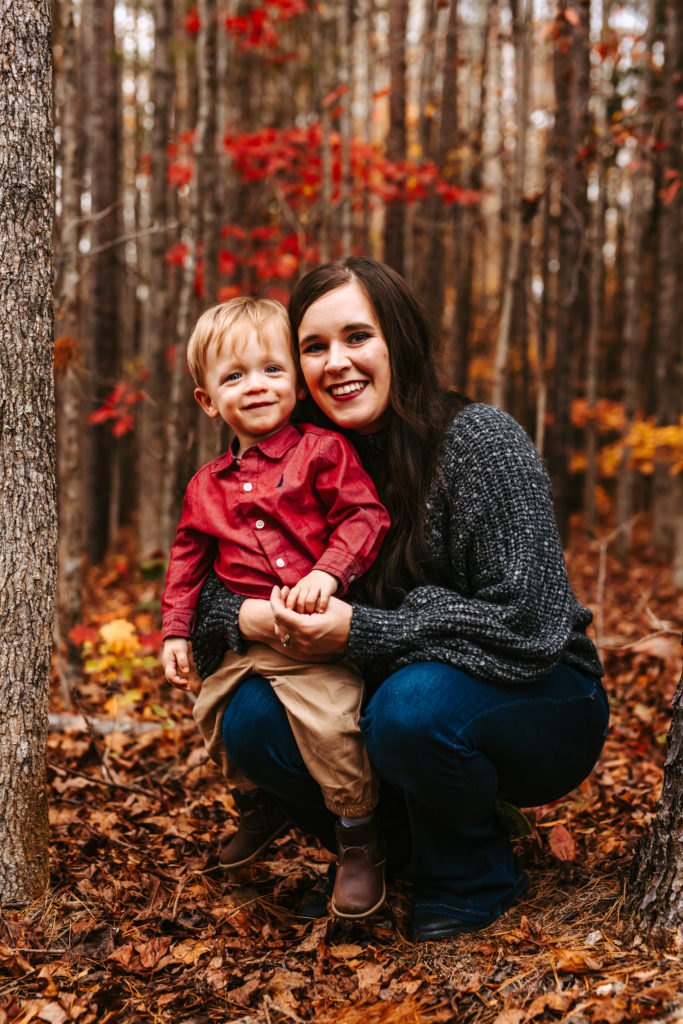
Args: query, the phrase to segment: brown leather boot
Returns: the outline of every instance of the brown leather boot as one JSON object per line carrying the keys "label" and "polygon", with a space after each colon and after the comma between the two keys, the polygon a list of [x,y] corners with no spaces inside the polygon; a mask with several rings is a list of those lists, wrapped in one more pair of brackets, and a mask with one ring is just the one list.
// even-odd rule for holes
{"label": "brown leather boot", "polygon": [[385,860],[385,846],[377,821],[374,817],[369,823],[347,826],[337,824],[335,828],[338,850],[337,868],[331,904],[331,912],[338,918],[363,918],[369,916],[381,906],[385,898],[384,868]]}
{"label": "brown leather boot", "polygon": [[285,812],[273,797],[261,790],[251,790],[247,792],[233,790],[232,794],[238,809],[240,818],[238,829],[221,849],[219,855],[219,865],[227,870],[234,870],[250,862],[269,846],[274,839],[288,831],[291,824]]}

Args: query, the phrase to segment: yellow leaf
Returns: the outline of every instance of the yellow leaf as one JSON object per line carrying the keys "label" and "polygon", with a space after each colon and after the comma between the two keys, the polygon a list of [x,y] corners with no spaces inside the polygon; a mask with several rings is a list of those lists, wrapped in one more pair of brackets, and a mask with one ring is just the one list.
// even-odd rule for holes
{"label": "yellow leaf", "polygon": [[127,654],[135,652],[140,647],[134,624],[125,619],[116,619],[100,627],[100,635],[112,654]]}

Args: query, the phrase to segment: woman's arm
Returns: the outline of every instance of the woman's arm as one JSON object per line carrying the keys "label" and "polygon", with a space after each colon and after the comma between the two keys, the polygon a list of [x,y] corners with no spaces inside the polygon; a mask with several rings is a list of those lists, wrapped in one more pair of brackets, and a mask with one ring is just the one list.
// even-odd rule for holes
{"label": "woman's arm", "polygon": [[202,679],[213,673],[219,667],[227,650],[230,649],[239,654],[245,653],[249,642],[240,630],[239,621],[240,609],[247,599],[229,590],[222,582],[215,572],[211,569],[204,583],[199,596],[194,627],[192,635],[192,651],[198,673]]}
{"label": "woman's arm", "polygon": [[548,478],[537,452],[521,426],[500,410],[474,404],[456,416],[445,436],[438,467],[439,478],[428,503],[426,526],[439,571],[439,584],[420,586],[409,592],[398,608],[389,610],[354,605],[349,636],[348,655],[366,675],[386,675],[407,663],[434,659],[461,668],[474,676],[505,683],[529,683],[548,673],[561,659],[595,675],[602,671],[594,646],[583,632],[593,616],[579,605],[569,585],[564,558],[555,523]]}

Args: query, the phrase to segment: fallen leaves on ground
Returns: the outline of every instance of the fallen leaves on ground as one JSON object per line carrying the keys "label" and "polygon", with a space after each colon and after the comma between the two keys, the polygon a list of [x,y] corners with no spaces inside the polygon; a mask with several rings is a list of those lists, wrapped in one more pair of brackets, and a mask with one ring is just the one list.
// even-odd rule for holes
{"label": "fallen leaves on ground", "polygon": [[132,560],[118,557],[91,575],[82,643],[105,635],[112,658],[136,655],[118,676],[109,660],[82,677],[70,708],[55,671],[48,747],[52,878],[50,892],[27,908],[3,910],[0,934],[0,1024],[172,1021],[176,1024],[280,1024],[313,1021],[325,1024],[424,1024],[456,1020],[465,1024],[521,1024],[556,1021],[618,1024],[644,1018],[670,1020],[683,1018],[679,960],[673,955],[650,952],[643,938],[627,939],[620,917],[629,865],[637,838],[647,828],[659,791],[671,702],[680,670],[680,649],[671,624],[682,621],[680,601],[668,587],[668,569],[643,553],[627,570],[608,556],[603,604],[597,608],[597,551],[577,541],[569,554],[570,574],[581,599],[599,613],[613,720],[603,757],[591,777],[560,803],[534,810],[534,829],[516,844],[531,881],[528,891],[515,907],[486,930],[435,944],[412,945],[405,937],[410,915],[410,885],[390,885],[385,908],[365,923],[298,919],[297,908],[326,870],[331,855],[294,831],[275,842],[264,859],[228,877],[217,868],[218,843],[235,822],[232,800],[196,734],[188,698],[170,689],[147,656],[157,628],[160,584],[131,571]]}

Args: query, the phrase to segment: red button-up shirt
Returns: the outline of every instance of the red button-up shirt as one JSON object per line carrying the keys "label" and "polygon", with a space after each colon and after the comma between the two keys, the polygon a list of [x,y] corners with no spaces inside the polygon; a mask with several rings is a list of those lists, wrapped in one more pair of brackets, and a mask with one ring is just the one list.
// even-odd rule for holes
{"label": "red button-up shirt", "polygon": [[338,434],[306,424],[288,425],[276,434],[247,449],[238,460],[230,450],[207,464],[191,479],[185,495],[181,519],[172,549],[162,603],[164,636],[191,637],[200,589],[211,566],[230,589],[245,597],[269,598],[273,585],[292,586],[314,568],[328,572],[339,580],[339,595],[374,562],[391,520],[351,445]]}

